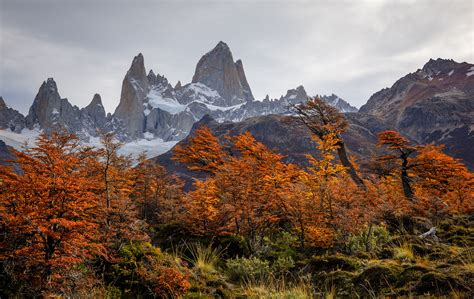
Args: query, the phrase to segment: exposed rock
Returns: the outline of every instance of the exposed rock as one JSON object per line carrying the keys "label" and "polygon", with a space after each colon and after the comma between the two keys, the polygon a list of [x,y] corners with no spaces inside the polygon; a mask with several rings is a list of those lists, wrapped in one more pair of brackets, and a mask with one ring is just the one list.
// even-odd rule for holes
{"label": "exposed rock", "polygon": [[357,108],[352,106],[347,102],[341,98],[334,94],[332,94],[329,96],[324,95],[320,97],[326,102],[340,111],[344,113],[347,112],[358,112]]}
{"label": "exposed rock", "polygon": [[[120,102],[114,113],[114,118],[118,120],[112,124],[120,123],[126,135],[122,137],[126,138],[134,139],[143,137],[144,123],[145,116],[144,113],[143,102],[145,97],[149,91],[149,85],[148,78],[145,71],[143,55],[140,53],[134,58],[130,68],[123,80]],[[114,129],[113,127],[109,129]]]}
{"label": "exposed rock", "polygon": [[18,173],[21,171],[18,165],[19,164],[14,163],[15,159],[16,161],[16,157],[14,154],[14,149],[6,145],[4,141],[0,140],[0,166],[8,166],[13,167],[16,171]]}
{"label": "exposed rock", "polygon": [[97,136],[98,131],[105,131],[105,127],[107,120],[106,113],[99,94],[95,94],[90,104],[85,107],[81,109],[81,114],[82,130],[92,136]]}
{"label": "exposed rock", "polygon": [[182,86],[181,81],[178,81],[175,86],[174,89],[177,90],[181,88],[182,88]]}
{"label": "exposed rock", "polygon": [[[198,63],[191,83],[201,83],[218,92],[226,101],[226,106],[232,106],[243,102],[245,98],[244,93],[244,89],[240,80],[238,71],[233,59],[232,54],[227,44],[221,41],[217,44],[215,48],[203,56]],[[244,79],[243,69],[242,67],[242,72]]]}
{"label": "exposed rock", "polygon": [[246,78],[242,62],[240,59],[235,62],[235,64],[239,78],[241,84],[243,89],[244,98],[248,101],[253,101],[255,100],[250,87]]}
{"label": "exposed rock", "polygon": [[36,126],[48,132],[55,130],[65,130],[76,133],[81,131],[82,127],[80,117],[80,111],[78,107],[70,104],[66,98],[62,98],[60,97],[56,83],[53,78],[48,78],[41,86],[38,92],[26,118],[26,124],[29,129],[33,129]]}
{"label": "exposed rock", "polygon": [[58,92],[57,85],[53,78],[48,78],[46,82],[45,80],[39,89],[37,94],[26,118],[27,125],[31,130],[35,125],[39,125],[41,129],[42,128],[47,128],[52,126],[54,121],[56,122],[61,110],[61,98]]}
{"label": "exposed rock", "polygon": [[25,126],[25,119],[23,115],[17,111],[7,106],[3,98],[0,95],[0,129],[9,129],[16,133],[20,133]]}

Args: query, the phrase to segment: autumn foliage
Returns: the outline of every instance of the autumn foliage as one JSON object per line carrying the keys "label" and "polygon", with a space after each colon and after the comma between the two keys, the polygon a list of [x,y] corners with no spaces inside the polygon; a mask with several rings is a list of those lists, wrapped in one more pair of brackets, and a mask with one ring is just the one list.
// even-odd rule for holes
{"label": "autumn foliage", "polygon": [[[248,132],[238,135],[216,137],[209,127],[198,128],[189,140],[175,147],[173,159],[187,166],[190,171],[200,172],[200,179],[195,179],[191,190],[183,191],[184,183],[179,177],[168,174],[165,168],[141,155],[136,161],[119,153],[122,144],[111,134],[103,134],[101,148],[86,147],[73,135],[65,133],[41,134],[34,146],[16,153],[15,167],[0,167],[0,224],[2,228],[0,248],[0,274],[10,286],[24,296],[86,296],[91,289],[118,289],[121,294],[161,297],[181,297],[191,288],[191,281],[201,274],[191,274],[190,265],[156,247],[156,243],[168,241],[160,233],[164,230],[188,239],[213,240],[241,240],[249,254],[257,253],[272,237],[284,233],[292,236],[301,250],[327,250],[331,248],[345,248],[351,237],[365,235],[365,247],[369,252],[371,228],[382,226],[387,215],[418,217],[434,221],[446,216],[473,213],[474,177],[460,161],[445,154],[441,145],[415,145],[395,131],[380,132],[379,149],[382,153],[373,163],[372,172],[367,171],[363,180],[356,163],[348,161],[341,135],[346,126],[340,115],[315,100],[300,113],[316,113],[303,119],[314,125],[313,138],[318,147],[319,156],[308,156],[304,166],[287,163],[284,156],[268,149]],[[322,121],[322,128],[317,128],[318,121]],[[105,291],[98,296],[108,296]]]}
{"label": "autumn foliage", "polygon": [[[127,242],[146,241],[149,237],[144,233],[145,223],[138,217],[136,205],[132,200],[133,187],[135,183],[135,171],[129,159],[118,154],[119,145],[110,134],[103,137],[103,147],[97,150],[81,145],[77,137],[66,133],[54,133],[49,136],[45,134],[40,135],[35,146],[16,153],[16,163],[22,171],[18,173],[14,168],[4,167],[0,168],[0,223],[2,230],[0,258],[3,273],[8,275],[11,286],[24,284],[25,289],[22,293],[28,296],[62,294],[86,292],[99,283],[95,273],[94,263],[107,272],[112,265],[123,261],[119,251]],[[172,267],[160,267],[165,271],[171,271]]]}

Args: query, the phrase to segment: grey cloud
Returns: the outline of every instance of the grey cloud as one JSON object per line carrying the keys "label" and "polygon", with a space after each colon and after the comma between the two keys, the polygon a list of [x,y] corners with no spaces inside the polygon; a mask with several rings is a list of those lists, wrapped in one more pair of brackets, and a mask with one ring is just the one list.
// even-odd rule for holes
{"label": "grey cloud", "polygon": [[249,82],[257,99],[261,99],[267,94],[277,98],[288,89],[303,84],[310,94],[335,93],[357,106],[364,104],[370,95],[409,72],[414,71],[431,58],[443,57],[463,61],[474,61],[473,32],[474,5],[472,1],[287,1],[51,1],[1,0],[0,5],[1,44],[0,61],[0,93],[13,107],[26,112],[41,82],[52,75],[56,80],[62,96],[79,106],[85,106],[96,92],[101,94],[107,110],[112,112],[118,103],[122,79],[134,55],[141,51],[144,55],[146,67],[166,76],[173,84],[178,80],[185,83],[190,81],[197,61],[220,40],[227,41],[235,57],[243,60]]}

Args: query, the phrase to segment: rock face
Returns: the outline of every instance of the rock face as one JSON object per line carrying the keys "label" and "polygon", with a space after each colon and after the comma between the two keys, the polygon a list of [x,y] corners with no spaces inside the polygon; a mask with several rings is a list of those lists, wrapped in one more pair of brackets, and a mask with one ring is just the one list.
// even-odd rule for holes
{"label": "rock face", "polygon": [[13,149],[6,145],[4,141],[0,140],[0,166],[12,166],[19,174],[20,170],[18,166],[18,165],[13,162],[16,158],[13,153]]}
{"label": "rock face", "polygon": [[23,115],[17,111],[7,106],[5,102],[0,95],[0,129],[9,129],[16,133],[20,133],[25,126],[25,119]]}
{"label": "rock face", "polygon": [[29,129],[38,128],[48,132],[56,130],[65,130],[71,133],[74,133],[80,137],[86,139],[90,136],[97,136],[99,130],[105,130],[106,120],[105,111],[101,101],[100,95],[96,94],[90,104],[84,108],[80,109],[76,106],[71,105],[67,99],[60,97],[56,83],[53,78],[48,78],[41,86],[38,92],[26,118],[26,125]]}
{"label": "rock face", "polygon": [[174,88],[164,75],[156,74],[151,69],[147,76],[143,54],[137,55],[133,60],[132,64],[123,81],[120,102],[111,120],[106,124],[107,130],[118,132],[119,139],[127,141],[143,138],[160,138],[165,141],[180,140],[187,136],[193,124],[207,114],[219,121],[240,121],[249,117],[270,114],[282,114],[291,113],[289,106],[307,100],[307,94],[302,86],[289,90],[285,96],[275,100],[255,101],[245,74],[241,59],[234,62],[230,48],[221,41],[216,47],[202,57],[198,63],[191,83],[183,85],[179,80]]}
{"label": "rock face", "polygon": [[29,129],[32,129],[36,127],[47,131],[47,132],[60,129],[79,134],[82,130],[81,119],[81,112],[78,107],[70,104],[66,98],[62,98],[60,97],[56,83],[53,78],[48,78],[41,86],[37,94],[26,118],[26,124]]}
{"label": "rock face", "polygon": [[235,63],[240,82],[242,86],[243,95],[245,99],[249,102],[253,101],[255,100],[248,82],[246,78],[242,62],[239,58]]}
{"label": "rock face", "polygon": [[383,89],[372,96],[365,105],[361,107],[360,112],[381,118],[391,128],[399,131],[406,136],[419,143],[428,143],[445,144],[447,153],[456,157],[463,159],[468,167],[474,168],[474,133],[472,129],[472,121],[474,117],[474,65],[466,63],[458,63],[452,60],[439,59],[435,60],[431,59],[423,68],[409,74],[395,82],[392,87]]}
{"label": "rock face", "polygon": [[352,106],[347,102],[336,95],[334,94],[328,96],[325,95],[321,96],[322,99],[332,106],[336,108],[340,111],[344,113],[349,112],[357,112],[358,110],[357,108]]}
{"label": "rock face", "polygon": [[26,118],[27,125],[31,130],[35,125],[39,125],[40,128],[46,128],[51,127],[58,121],[61,110],[62,101],[58,91],[56,83],[53,78],[48,78],[47,81],[44,81],[39,90],[37,94]]}
{"label": "rock face", "polygon": [[140,53],[134,58],[131,66],[123,80],[120,100],[119,104],[114,113],[114,118],[124,130],[124,134],[131,139],[142,138],[143,136],[143,126],[145,117],[144,113],[143,102],[145,97],[149,91],[149,85],[148,78],[145,71],[144,60],[143,55]]}
{"label": "rock face", "polygon": [[91,136],[96,136],[101,131],[105,131],[106,121],[107,121],[106,117],[106,113],[99,94],[95,94],[90,104],[80,110],[80,115],[82,131],[86,133]]}
{"label": "rock face", "polygon": [[[203,56],[199,61],[196,67],[195,73],[192,80],[192,83],[201,83],[218,92],[220,96],[226,99],[225,106],[231,106],[242,103],[245,100],[252,100],[253,98],[247,82],[241,61],[236,63],[234,62],[232,54],[227,44],[221,41],[217,44],[215,48]],[[245,93],[244,90],[244,84],[245,88]]]}

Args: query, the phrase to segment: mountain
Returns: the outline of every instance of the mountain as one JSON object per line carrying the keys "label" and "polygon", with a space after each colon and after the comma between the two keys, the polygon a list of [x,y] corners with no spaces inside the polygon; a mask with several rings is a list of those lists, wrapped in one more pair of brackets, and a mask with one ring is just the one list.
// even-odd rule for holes
{"label": "mountain", "polygon": [[16,133],[20,133],[25,126],[25,119],[23,115],[16,110],[7,106],[3,98],[0,95],[0,129],[4,130],[5,129],[11,130],[11,131]]}
{"label": "mountain", "polygon": [[[130,142],[145,140],[179,141],[186,137],[195,122],[207,114],[219,121],[241,121],[251,117],[270,114],[292,114],[290,106],[307,100],[308,96],[302,86],[288,90],[286,94],[278,99],[270,100],[268,96],[260,102],[255,100],[246,76],[242,60],[235,61],[228,45],[220,41],[213,49],[201,57],[197,64],[191,83],[183,85],[180,81],[173,87],[164,75],[157,74],[152,70],[146,71],[144,56],[140,53],[133,58],[131,65],[123,79],[119,104],[112,115],[107,116],[101,101],[100,95],[96,94],[89,105],[81,109],[71,104],[67,99],[60,96],[56,82],[52,77],[43,82],[26,117],[7,107],[2,99],[0,106],[0,112],[3,117],[0,121],[1,129],[9,129],[19,133],[25,127],[31,130],[36,129],[47,131],[62,129],[78,134],[85,141],[97,136],[97,131],[113,131],[121,141]],[[332,95],[323,98],[343,112],[354,111],[355,108],[336,96]]]}
{"label": "mountain", "polygon": [[474,133],[472,129],[474,117],[474,65],[465,62],[459,63],[452,60],[440,59],[435,60],[431,59],[422,68],[399,79],[389,88],[383,89],[371,96],[367,103],[360,108],[360,113],[371,115],[383,120],[392,129],[397,130],[411,139],[419,143],[433,143],[446,145],[446,152],[453,156],[463,159],[470,168],[474,168]]}
{"label": "mountain", "polygon": [[330,105],[336,108],[340,111],[344,113],[349,112],[358,112],[357,108],[352,106],[346,101],[334,94],[332,94],[329,96],[324,95],[320,96],[318,96]]}
{"label": "mountain", "polygon": [[98,130],[105,130],[106,118],[105,110],[101,101],[100,95],[96,94],[89,105],[84,108],[80,109],[76,106],[71,105],[67,99],[60,96],[56,83],[53,78],[48,78],[41,86],[25,119],[26,127],[31,130],[38,129],[48,132],[55,130],[65,130],[71,133],[74,133],[85,140],[92,136],[97,136]]}
{"label": "mountain", "polygon": [[[107,125],[107,130],[117,132],[120,139],[124,141],[131,141],[144,138],[150,139],[159,138],[165,141],[178,141],[187,136],[193,124],[205,115],[209,115],[219,121],[240,121],[250,117],[269,114],[286,114],[291,113],[289,106],[296,103],[306,101],[308,97],[302,86],[289,90],[286,95],[274,100],[266,99],[262,101],[255,100],[245,74],[242,60],[235,61],[228,45],[220,41],[213,49],[201,57],[196,67],[192,82],[184,85],[180,81],[173,87],[164,75],[156,74],[151,69],[146,76],[144,57],[141,53],[133,59],[131,66],[123,80],[120,102],[111,120]],[[335,104],[348,111],[356,109],[334,95],[339,101],[334,101],[328,97]]]}
{"label": "mountain", "polygon": [[[51,77],[43,82],[26,117],[10,107],[0,97],[0,137],[17,147],[22,141],[33,138],[41,130],[48,132],[58,129],[63,129],[76,134],[87,142],[97,142],[98,131],[115,132],[120,140],[126,143],[127,153],[135,153],[144,149],[151,150],[154,155],[161,153],[186,137],[192,129],[194,124],[207,115],[218,123],[245,123],[250,118],[257,127],[259,121],[266,121],[265,115],[293,115],[291,106],[306,101],[309,97],[303,86],[290,89],[279,98],[272,99],[267,95],[263,100],[255,100],[246,76],[242,60],[234,61],[233,55],[227,44],[219,42],[214,48],[200,58],[190,83],[184,84],[179,81],[173,87],[164,75],[146,69],[145,57],[141,53],[134,57],[130,66],[123,79],[120,100],[114,113],[106,115],[100,95],[94,95],[90,104],[83,108],[79,108],[60,96],[56,82]],[[375,93],[359,111],[335,94],[319,96],[326,102],[345,114],[351,124],[347,138],[356,146],[352,150],[361,154],[371,152],[367,148],[381,129],[396,129],[415,142],[445,144],[448,153],[463,159],[469,167],[474,168],[474,139],[472,130],[474,87],[474,65],[466,63],[458,63],[452,60],[431,60],[422,68],[401,78],[392,86]],[[276,130],[272,135],[285,132]]]}
{"label": "mountain", "polygon": [[212,50],[204,55],[198,62],[192,81],[192,83],[201,83],[218,92],[227,102],[228,106],[236,105],[244,102],[244,101],[253,101],[254,99],[245,75],[241,59],[236,62],[235,63],[230,49],[226,43],[220,41]]}

